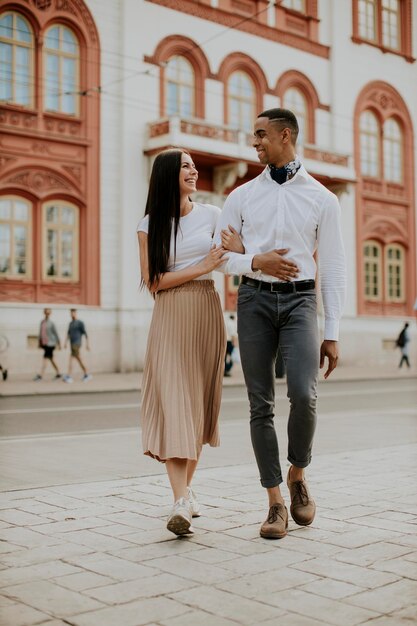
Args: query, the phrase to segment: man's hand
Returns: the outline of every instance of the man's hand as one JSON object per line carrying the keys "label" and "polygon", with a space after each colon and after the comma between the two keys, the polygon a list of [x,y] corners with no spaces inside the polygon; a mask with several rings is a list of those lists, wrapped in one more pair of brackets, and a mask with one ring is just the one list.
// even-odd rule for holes
{"label": "man's hand", "polygon": [[275,277],[282,280],[289,281],[299,276],[299,268],[293,261],[285,259],[284,255],[288,253],[289,249],[278,249],[262,254],[258,254],[253,257],[252,268],[255,271],[260,270],[264,273]]}
{"label": "man's hand", "polygon": [[328,359],[328,367],[324,375],[324,378],[327,379],[331,373],[336,367],[338,362],[339,352],[338,341],[328,340],[323,340],[320,351],[320,369],[324,366],[326,356]]}

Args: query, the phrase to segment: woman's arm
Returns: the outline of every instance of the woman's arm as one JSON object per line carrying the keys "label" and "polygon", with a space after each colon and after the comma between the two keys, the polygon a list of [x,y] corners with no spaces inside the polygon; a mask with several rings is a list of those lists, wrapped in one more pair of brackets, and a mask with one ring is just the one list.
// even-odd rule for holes
{"label": "woman's arm", "polygon": [[227,250],[233,252],[243,254],[245,253],[245,249],[242,242],[241,238],[238,232],[229,224],[227,229],[221,230],[221,237],[222,247]]}
{"label": "woman's arm", "polygon": [[179,286],[187,282],[209,273],[223,263],[226,252],[221,246],[217,248],[213,246],[208,255],[199,263],[193,266],[174,272],[167,272],[162,275],[157,283],[150,285],[149,280],[148,251],[148,237],[147,233],[140,231],[138,234],[138,238],[140,253],[140,262],[142,278],[151,293],[155,293],[159,291]]}

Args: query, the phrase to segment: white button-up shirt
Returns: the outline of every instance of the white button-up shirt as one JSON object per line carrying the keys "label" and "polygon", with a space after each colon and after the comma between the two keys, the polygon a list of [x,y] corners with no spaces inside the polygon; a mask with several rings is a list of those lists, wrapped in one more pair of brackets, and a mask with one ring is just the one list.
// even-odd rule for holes
{"label": "white button-up shirt", "polygon": [[296,280],[315,279],[317,267],[313,255],[317,248],[319,265],[319,277],[325,318],[324,339],[338,340],[340,319],[345,301],[346,285],[346,273],[345,258],[340,221],[341,210],[336,196],[316,180],[301,166],[292,179],[280,185],[271,178],[268,167],[257,177],[232,191],[226,201],[216,229],[215,242],[218,246],[221,242],[220,231],[231,225],[240,233],[245,250],[244,254],[228,252],[228,261],[219,269],[228,274],[241,274],[265,281],[277,281],[275,277],[251,269],[254,255],[285,248],[289,249],[286,258],[295,262],[300,270]]}

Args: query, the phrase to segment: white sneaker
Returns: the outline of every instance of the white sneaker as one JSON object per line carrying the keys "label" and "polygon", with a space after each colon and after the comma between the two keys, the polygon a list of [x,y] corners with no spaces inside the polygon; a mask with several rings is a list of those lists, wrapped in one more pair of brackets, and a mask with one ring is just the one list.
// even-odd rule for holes
{"label": "white sneaker", "polygon": [[88,374],[85,374],[82,379],[83,382],[87,382],[91,380],[93,378],[92,375]]}
{"label": "white sneaker", "polygon": [[72,377],[71,377],[67,375],[63,377],[63,381],[66,383],[73,383],[73,381]]}
{"label": "white sneaker", "polygon": [[189,500],[191,513],[192,517],[200,517],[201,515],[201,509],[195,493],[191,487],[187,487],[188,497]]}
{"label": "white sneaker", "polygon": [[167,522],[167,529],[176,535],[180,536],[193,533],[193,530],[191,526],[191,514],[189,502],[183,497],[177,500],[174,504],[170,515]]}

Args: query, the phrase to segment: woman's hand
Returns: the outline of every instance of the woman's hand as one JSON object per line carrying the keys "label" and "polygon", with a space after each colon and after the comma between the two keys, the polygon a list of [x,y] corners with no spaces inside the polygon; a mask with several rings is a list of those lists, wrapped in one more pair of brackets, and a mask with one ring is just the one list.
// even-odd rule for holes
{"label": "woman's hand", "polygon": [[245,249],[242,243],[241,238],[238,232],[230,225],[228,225],[228,230],[225,229],[221,231],[221,239],[223,248],[229,251],[237,253],[244,253]]}
{"label": "woman's hand", "polygon": [[209,253],[198,265],[203,270],[202,274],[207,274],[221,265],[225,261],[227,257],[225,257],[226,252],[222,246],[219,246],[213,245]]}

